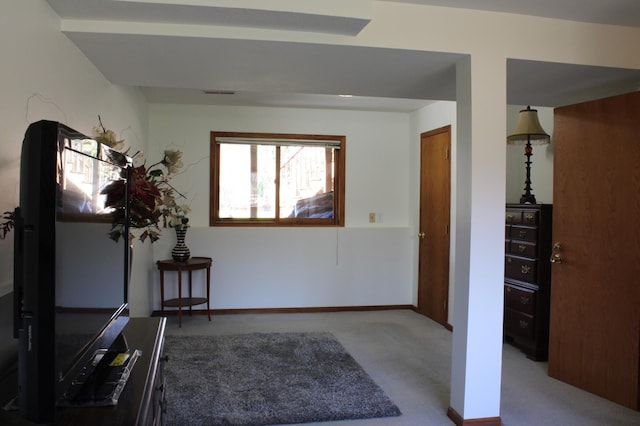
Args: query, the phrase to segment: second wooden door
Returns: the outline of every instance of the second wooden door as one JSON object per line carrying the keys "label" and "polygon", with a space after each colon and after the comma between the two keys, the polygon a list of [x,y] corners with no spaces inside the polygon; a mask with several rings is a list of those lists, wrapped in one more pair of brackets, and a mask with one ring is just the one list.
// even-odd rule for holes
{"label": "second wooden door", "polygon": [[449,234],[450,216],[450,159],[451,127],[447,126],[421,134],[420,191],[419,269],[418,290],[418,311],[439,323],[448,326],[449,261],[450,238]]}
{"label": "second wooden door", "polygon": [[554,117],[554,203],[553,226],[554,241],[558,243],[553,254],[549,355],[549,375],[633,409],[639,409],[640,323],[640,91],[632,94],[609,98],[555,109]]}

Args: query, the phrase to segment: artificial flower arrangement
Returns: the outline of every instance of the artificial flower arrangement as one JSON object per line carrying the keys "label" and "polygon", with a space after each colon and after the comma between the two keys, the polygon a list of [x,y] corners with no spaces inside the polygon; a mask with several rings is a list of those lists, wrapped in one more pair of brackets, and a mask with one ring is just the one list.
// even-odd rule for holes
{"label": "artificial flower arrangement", "polygon": [[[130,212],[129,227],[143,230],[138,239],[143,242],[148,238],[152,243],[158,240],[161,235],[160,225],[179,229],[188,227],[190,207],[186,204],[178,204],[177,199],[187,199],[184,195],[175,189],[170,183],[171,178],[183,168],[182,152],[178,150],[165,150],[162,160],[147,166],[142,153],[137,151],[132,157],[134,164],[130,172],[129,189]],[[125,193],[124,181],[116,180],[107,185],[101,192],[106,195],[105,206],[114,208],[113,222],[109,237],[116,241],[124,234],[125,219],[123,210]],[[125,149],[124,140],[118,140],[114,131],[105,128],[99,116],[99,126],[94,127],[94,139],[128,156],[129,148]]]}
{"label": "artificial flower arrangement", "polygon": [[2,219],[4,220],[0,225],[0,240],[4,239],[9,232],[14,228],[15,222],[14,211],[6,211],[2,215]]}
{"label": "artificial flower arrangement", "polygon": [[[164,227],[173,227],[177,229],[183,229],[188,227],[190,208],[188,204],[178,204],[177,198],[186,198],[183,194],[176,190],[170,183],[171,178],[180,171],[183,166],[182,159],[182,152],[178,150],[165,150],[162,160],[147,167],[143,153],[137,152],[132,157],[134,162],[142,165],[134,165],[131,171],[129,184],[130,206],[130,227],[144,230],[138,238],[143,242],[148,238],[152,243],[158,240],[161,235],[160,223]],[[112,181],[101,192],[106,195],[105,206],[114,208],[112,227],[108,236],[117,242],[124,232],[125,217],[123,209],[124,205],[125,189],[123,180]],[[129,148],[125,149],[124,140],[118,140],[114,131],[104,128],[100,116],[98,116],[99,126],[94,127],[94,138],[99,142],[108,146],[116,151],[128,154]],[[0,224],[0,239],[4,239],[15,225],[14,211],[6,211],[1,215],[3,220]],[[129,235],[130,240],[134,237]]]}

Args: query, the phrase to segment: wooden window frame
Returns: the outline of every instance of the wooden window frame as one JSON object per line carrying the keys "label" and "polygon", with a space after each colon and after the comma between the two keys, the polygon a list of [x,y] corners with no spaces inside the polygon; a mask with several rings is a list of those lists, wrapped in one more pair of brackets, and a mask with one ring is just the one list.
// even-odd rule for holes
{"label": "wooden window frame", "polygon": [[[315,226],[343,227],[345,215],[345,174],[346,136],[299,134],[236,132],[224,132],[210,131],[210,138],[210,226],[281,227]],[[249,219],[219,218],[219,183],[220,161],[220,144],[216,142],[217,138],[226,138],[283,140],[291,140],[294,145],[296,140],[323,141],[339,141],[339,146],[334,151],[335,160],[334,165],[334,218],[272,218],[267,219],[261,218]],[[276,177],[276,202],[279,206],[279,172]],[[279,170],[279,164],[276,164],[277,170]]]}

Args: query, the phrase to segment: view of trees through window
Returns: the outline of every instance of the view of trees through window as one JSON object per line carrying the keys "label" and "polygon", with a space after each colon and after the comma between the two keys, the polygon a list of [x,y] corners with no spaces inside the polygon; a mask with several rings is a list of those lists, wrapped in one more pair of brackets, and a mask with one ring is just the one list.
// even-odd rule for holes
{"label": "view of trees through window", "polygon": [[315,225],[320,224],[343,225],[344,175],[344,159],[345,137],[338,136],[297,135],[212,132],[211,142],[212,164],[212,215],[211,224],[237,224]]}

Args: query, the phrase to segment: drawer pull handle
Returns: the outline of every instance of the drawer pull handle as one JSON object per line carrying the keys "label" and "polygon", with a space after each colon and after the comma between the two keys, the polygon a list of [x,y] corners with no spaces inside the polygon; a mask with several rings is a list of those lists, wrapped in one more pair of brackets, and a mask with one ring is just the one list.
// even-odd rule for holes
{"label": "drawer pull handle", "polygon": [[511,214],[507,214],[507,218],[509,221],[513,221],[515,217],[515,215]]}
{"label": "drawer pull handle", "polygon": [[508,257],[507,259],[507,263],[512,263],[513,259],[512,261],[512,258]]}
{"label": "drawer pull handle", "polygon": [[529,272],[531,271],[531,267],[527,265],[522,265],[521,268],[521,273],[525,275],[530,273]]}
{"label": "drawer pull handle", "polygon": [[534,214],[530,213],[526,213],[528,214],[525,214],[525,220],[528,222],[533,222],[535,217]]}
{"label": "drawer pull handle", "polygon": [[527,230],[520,230],[519,232],[519,236],[522,237],[526,236],[527,234]]}
{"label": "drawer pull handle", "polygon": [[528,321],[522,320],[520,320],[519,323],[520,328],[527,328],[529,324],[528,325]]}
{"label": "drawer pull handle", "polygon": [[529,304],[530,298],[527,296],[521,296],[520,299],[521,304],[525,305]]}
{"label": "drawer pull handle", "polygon": [[521,244],[519,244],[518,247],[518,251],[521,253],[525,251],[526,250],[526,246]]}

